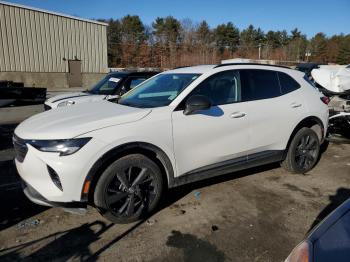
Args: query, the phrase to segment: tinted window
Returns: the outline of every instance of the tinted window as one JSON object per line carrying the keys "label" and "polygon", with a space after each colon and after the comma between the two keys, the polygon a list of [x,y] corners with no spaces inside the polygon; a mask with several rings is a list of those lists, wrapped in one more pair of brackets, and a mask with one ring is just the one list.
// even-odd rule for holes
{"label": "tinted window", "polygon": [[278,72],[278,75],[281,87],[282,94],[285,94],[294,91],[300,87],[300,85],[290,76],[284,73],[280,72]]}
{"label": "tinted window", "polygon": [[124,83],[120,90],[116,90],[116,94],[122,95],[124,94],[146,80],[148,78],[143,76],[142,77],[140,76],[141,77],[136,77],[130,78],[126,81]]}
{"label": "tinted window", "polygon": [[249,69],[245,70],[240,70],[241,89],[242,95],[242,100],[247,101],[272,98],[282,95],[281,94],[277,73],[276,71],[266,70],[252,70]]}
{"label": "tinted window", "polygon": [[220,105],[232,103],[241,101],[240,96],[239,80],[237,71],[224,71],[211,76],[199,84],[191,94],[192,95],[198,95],[198,94],[207,96],[211,101],[213,105]]}
{"label": "tinted window", "polygon": [[98,82],[97,84],[88,90],[89,93],[96,94],[103,94],[108,95],[112,94],[115,89],[119,84],[125,76],[125,74],[121,73],[120,74],[116,73],[112,74],[109,74]]}
{"label": "tinted window", "polygon": [[134,88],[136,86],[146,80],[146,78],[144,77],[140,78],[137,78],[131,79],[130,84],[130,89]]}

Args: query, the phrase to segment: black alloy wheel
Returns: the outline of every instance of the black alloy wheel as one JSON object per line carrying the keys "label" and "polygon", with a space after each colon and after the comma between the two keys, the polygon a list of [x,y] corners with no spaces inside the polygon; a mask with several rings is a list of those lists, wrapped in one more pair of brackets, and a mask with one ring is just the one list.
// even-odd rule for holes
{"label": "black alloy wheel", "polygon": [[157,164],[147,157],[140,154],[132,154],[120,158],[111,164],[102,174],[96,185],[94,195],[94,202],[101,214],[112,222],[117,223],[129,223],[137,220],[153,211],[159,201],[162,192],[163,186],[162,174]]}
{"label": "black alloy wheel", "polygon": [[106,201],[108,209],[112,211],[116,216],[129,217],[141,214],[143,209],[153,201],[156,195],[154,179],[150,174],[150,170],[146,167],[130,166],[126,170],[122,170],[116,173],[106,189]]}
{"label": "black alloy wheel", "polygon": [[309,134],[305,134],[305,135],[301,137],[298,145],[296,148],[295,156],[295,160],[300,169],[304,170],[308,170],[312,168],[317,160],[318,156],[318,150],[319,152],[318,145],[319,147],[318,138]]}
{"label": "black alloy wheel", "polygon": [[310,128],[303,127],[298,131],[292,139],[287,152],[286,158],[282,161],[281,165],[287,170],[294,173],[304,174],[312,169],[318,161],[320,153],[320,145],[319,138],[315,131]]}

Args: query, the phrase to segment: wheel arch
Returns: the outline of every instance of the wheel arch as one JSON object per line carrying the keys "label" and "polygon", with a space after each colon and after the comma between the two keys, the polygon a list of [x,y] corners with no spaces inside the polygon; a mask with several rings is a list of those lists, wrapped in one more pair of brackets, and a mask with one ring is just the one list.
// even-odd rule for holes
{"label": "wheel arch", "polygon": [[[81,191],[81,201],[87,202],[91,202],[93,198],[94,189],[96,185],[98,180],[102,174],[105,169],[118,158],[122,157],[126,155],[137,153],[142,154],[148,157],[156,163],[159,167],[161,169],[165,184],[170,188],[174,183],[174,169],[172,163],[167,155],[163,150],[156,146],[152,144],[144,142],[132,142],[130,143],[122,144],[108,151],[101,156],[93,165],[90,169],[84,181],[82,190]],[[89,189],[87,194],[84,189],[87,182],[89,185]]]}
{"label": "wheel arch", "polygon": [[321,119],[315,116],[309,116],[300,121],[293,130],[293,131],[290,136],[287,144],[284,156],[285,158],[286,152],[287,152],[291,142],[295,135],[301,128],[306,127],[310,128],[314,130],[318,136],[320,140],[320,143],[322,143],[325,137],[324,134],[324,125]]}

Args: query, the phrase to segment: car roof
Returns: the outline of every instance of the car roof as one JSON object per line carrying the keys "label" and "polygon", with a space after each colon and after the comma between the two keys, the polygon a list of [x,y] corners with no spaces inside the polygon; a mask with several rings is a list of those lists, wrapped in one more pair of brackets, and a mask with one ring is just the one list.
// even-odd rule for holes
{"label": "car roof", "polygon": [[246,69],[248,68],[251,69],[258,69],[260,68],[265,69],[269,68],[270,70],[271,68],[275,69],[279,68],[280,69],[285,69],[295,71],[297,71],[289,67],[277,65],[264,64],[256,63],[226,63],[228,64],[208,65],[201,65],[195,66],[181,67],[170,70],[165,72],[166,73],[195,73],[202,74],[210,71],[217,68],[234,67],[242,67]]}
{"label": "car roof", "polygon": [[254,63],[224,63],[217,65],[213,68],[216,68],[228,66],[250,66],[255,67],[253,66],[262,67],[274,67],[287,69],[291,69],[290,67],[279,65],[270,64]]}
{"label": "car roof", "polygon": [[195,66],[180,67],[170,70],[169,70],[164,73],[179,73],[179,74],[183,73],[187,73],[202,74],[209,71],[213,69],[216,65],[199,65]]}

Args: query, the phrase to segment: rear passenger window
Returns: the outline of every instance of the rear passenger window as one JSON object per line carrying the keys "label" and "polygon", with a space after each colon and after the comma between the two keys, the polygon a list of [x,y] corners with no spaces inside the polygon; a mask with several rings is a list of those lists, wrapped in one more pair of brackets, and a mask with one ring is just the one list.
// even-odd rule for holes
{"label": "rear passenger window", "polygon": [[280,72],[278,72],[278,75],[281,87],[282,94],[285,94],[296,90],[300,87],[299,83],[295,81],[292,77],[284,73]]}
{"label": "rear passenger window", "polygon": [[248,69],[244,70],[240,70],[241,90],[242,101],[249,101],[262,99],[266,99],[276,97],[281,95],[281,92],[277,72],[270,70],[253,70]]}

